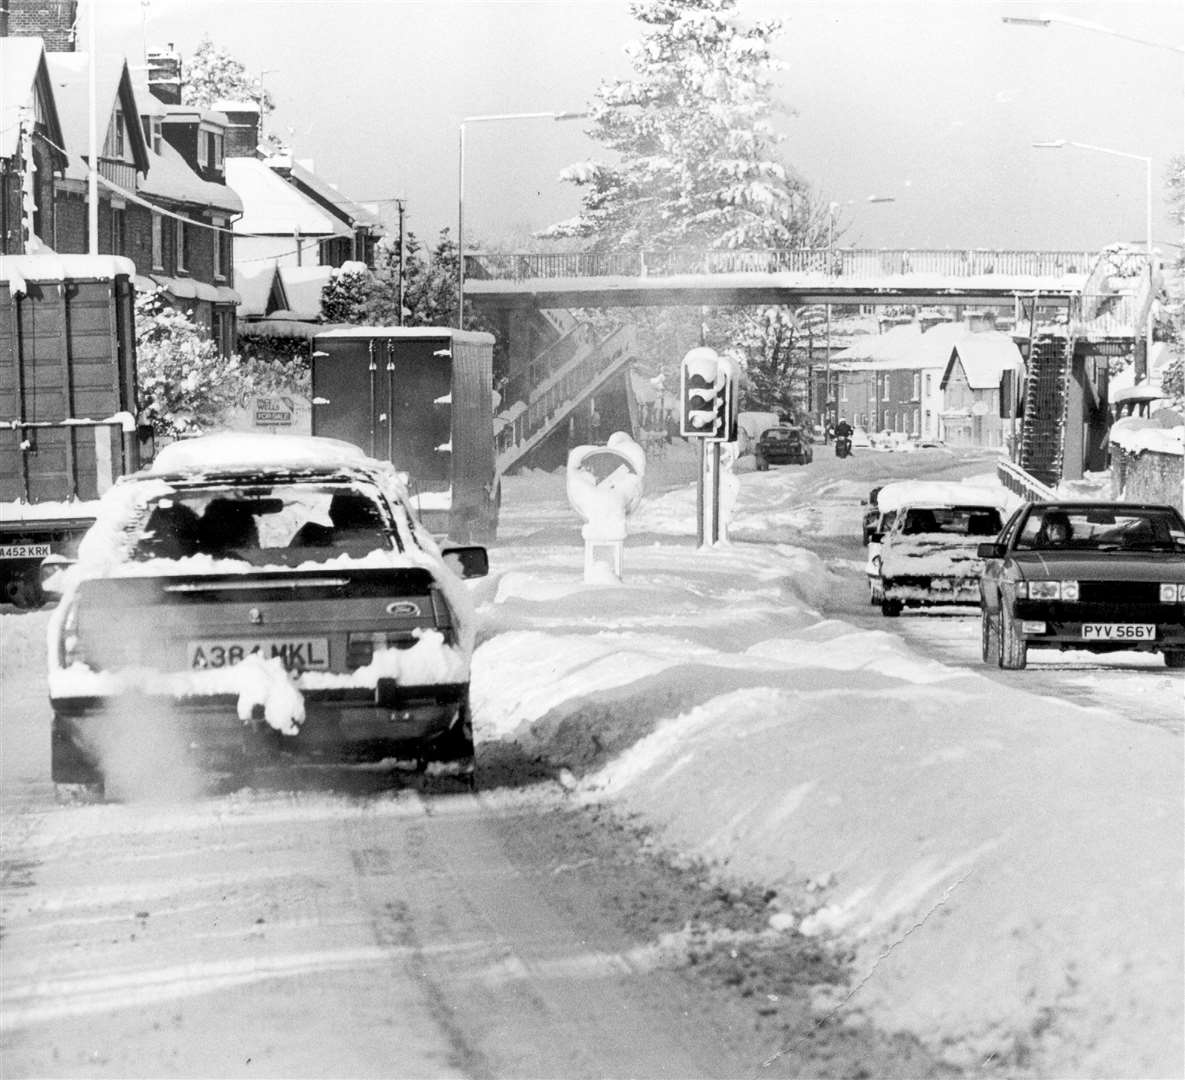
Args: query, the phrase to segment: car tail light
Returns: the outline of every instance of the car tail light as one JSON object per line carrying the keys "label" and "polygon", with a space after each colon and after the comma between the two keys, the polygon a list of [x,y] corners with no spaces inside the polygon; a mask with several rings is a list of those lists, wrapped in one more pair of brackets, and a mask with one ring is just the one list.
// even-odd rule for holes
{"label": "car tail light", "polygon": [[415,645],[418,639],[411,630],[397,631],[356,632],[347,634],[347,668],[353,670],[370,665],[376,653],[389,649],[408,649]]}
{"label": "car tail light", "polygon": [[67,668],[76,663],[86,663],[86,656],[77,627],[77,606],[72,604],[64,615],[60,640],[60,663],[63,668]]}
{"label": "car tail light", "polygon": [[1054,600],[1077,601],[1079,597],[1079,583],[1075,581],[1036,580],[1022,583],[1020,587],[1021,595],[1033,600]]}
{"label": "car tail light", "polygon": [[1161,602],[1170,603],[1180,603],[1185,602],[1185,584],[1165,583],[1161,583],[1159,589],[1159,598]]}

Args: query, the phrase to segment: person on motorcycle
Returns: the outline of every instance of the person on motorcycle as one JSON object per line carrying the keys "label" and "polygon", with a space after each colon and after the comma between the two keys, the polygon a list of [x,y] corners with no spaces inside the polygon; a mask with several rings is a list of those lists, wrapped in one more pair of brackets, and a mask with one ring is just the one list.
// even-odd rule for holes
{"label": "person on motorcycle", "polygon": [[834,433],[837,438],[851,438],[854,430],[850,424],[846,419],[841,417],[834,429]]}

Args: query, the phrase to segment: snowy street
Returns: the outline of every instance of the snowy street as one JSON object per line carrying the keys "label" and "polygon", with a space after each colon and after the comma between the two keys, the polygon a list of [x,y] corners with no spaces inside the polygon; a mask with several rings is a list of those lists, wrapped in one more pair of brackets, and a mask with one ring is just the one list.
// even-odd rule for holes
{"label": "snowy street", "polygon": [[49,781],[43,643],[47,612],[0,614],[3,661],[3,1045],[6,1076],[302,1075],[595,1076],[877,1075],[1172,1076],[1182,1064],[1182,678],[1155,655],[1036,654],[1025,672],[983,666],[976,610],[883,617],[867,600],[859,504],[870,487],[898,478],[992,481],[994,458],[937,450],[835,457],[817,445],[813,465],[741,472],[730,545],[696,549],[693,449],[678,443],[648,466],[647,496],[632,519],[621,584],[585,584],[578,520],[566,503],[563,474],[532,473],[505,480],[503,519],[488,578],[470,583],[481,619],[472,681],[480,793],[336,775],[257,776],[250,787],[203,786],[182,761],[161,762],[124,803],[58,807]]}

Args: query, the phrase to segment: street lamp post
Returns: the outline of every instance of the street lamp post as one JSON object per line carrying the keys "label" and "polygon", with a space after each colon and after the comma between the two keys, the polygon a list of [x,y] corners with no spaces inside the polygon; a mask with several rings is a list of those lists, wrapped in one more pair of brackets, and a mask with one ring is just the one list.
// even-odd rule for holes
{"label": "street lamp post", "polygon": [[[1153,174],[1151,157],[1100,146],[1059,139],[1032,143],[1033,147],[1039,149],[1062,149],[1068,146],[1080,149],[1097,152],[1142,162],[1145,167],[1145,246],[1149,287],[1151,291],[1153,279],[1153,245],[1152,232]],[[1151,352],[1153,341],[1153,323],[1152,306],[1150,302],[1145,324],[1145,376],[1147,371],[1147,366],[1151,361]]]}
{"label": "street lamp post", "polygon": [[457,282],[457,328],[463,328],[464,247],[464,190],[465,168],[465,139],[466,125],[471,123],[537,119],[549,119],[556,121],[584,118],[589,114],[582,112],[552,111],[523,113],[478,115],[464,117],[459,124],[458,143],[458,218],[457,237],[458,259]]}
{"label": "street lamp post", "polygon": [[1185,52],[1182,47],[1163,41],[1158,41],[1132,36],[1095,23],[1068,17],[1049,14],[1035,17],[1005,16],[1001,17],[1003,23],[1011,25],[1026,26],[1047,29],[1053,25],[1063,25],[1104,34],[1144,45],[1166,49],[1180,53]]}

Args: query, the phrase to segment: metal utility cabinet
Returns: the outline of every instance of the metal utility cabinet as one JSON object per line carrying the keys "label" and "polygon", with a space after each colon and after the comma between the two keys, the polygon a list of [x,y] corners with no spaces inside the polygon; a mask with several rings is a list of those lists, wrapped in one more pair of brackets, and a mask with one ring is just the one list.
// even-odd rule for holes
{"label": "metal utility cabinet", "polygon": [[409,327],[352,327],[326,331],[313,338],[312,373],[313,408],[312,434],[348,440],[407,474],[413,501],[428,529],[459,541],[492,541],[496,531],[500,494],[493,435],[492,365],[494,338],[490,334],[445,328]]}
{"label": "metal utility cabinet", "polygon": [[25,606],[40,602],[40,560],[51,554],[73,555],[78,540],[94,520],[95,501],[121,475],[140,465],[136,426],[136,366],[134,320],[134,263],[120,256],[48,255],[0,256],[0,584],[8,601]]}

